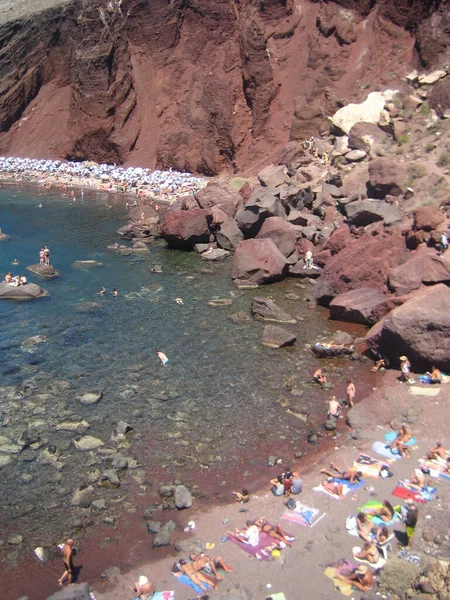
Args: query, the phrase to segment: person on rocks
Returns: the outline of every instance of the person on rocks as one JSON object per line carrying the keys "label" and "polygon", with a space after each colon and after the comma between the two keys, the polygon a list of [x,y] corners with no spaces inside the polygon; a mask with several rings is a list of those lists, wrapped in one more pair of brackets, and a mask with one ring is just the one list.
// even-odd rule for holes
{"label": "person on rocks", "polygon": [[198,554],[192,553],[189,557],[196,572],[204,570],[208,574],[212,573],[217,580],[221,581],[223,578],[217,573],[217,569],[222,569],[227,572],[232,572],[232,568],[224,562],[221,557],[212,558],[202,553]]}
{"label": "person on rocks", "polygon": [[49,246],[44,246],[43,253],[44,251],[44,263],[48,265],[50,265],[50,249],[47,247]]}
{"label": "person on rocks", "polygon": [[347,396],[347,400],[349,408],[352,408],[354,404],[354,400],[356,393],[356,389],[354,384],[352,380],[348,380],[347,385],[346,392]]}
{"label": "person on rocks", "polygon": [[276,540],[284,543],[289,546],[292,546],[292,542],[294,538],[286,536],[286,534],[282,528],[278,525],[273,525],[266,520],[264,516],[254,521],[254,523],[260,531],[265,533]]}
{"label": "person on rocks", "polygon": [[6,283],[12,283],[13,281],[13,277],[11,272],[9,272],[5,275],[5,279],[4,279]]}
{"label": "person on rocks", "polygon": [[336,396],[332,396],[332,397],[329,402],[329,406],[327,414],[328,418],[332,418],[337,419],[341,417],[341,406],[339,402],[336,398]]}
{"label": "person on rocks", "polygon": [[327,380],[325,375],[324,374],[324,369],[320,368],[317,368],[313,375],[313,380],[321,386],[327,383]]}
{"label": "person on rocks", "polygon": [[439,369],[438,369],[434,366],[432,366],[432,368],[431,372],[427,372],[426,374],[430,377],[430,383],[433,384],[441,384],[442,382],[442,374]]}
{"label": "person on rocks", "polygon": [[312,269],[313,267],[313,257],[312,252],[311,250],[307,250],[305,254],[304,260],[305,264],[304,263],[303,269]]}
{"label": "person on rocks", "polygon": [[[409,431],[407,425],[403,424],[398,432],[396,437],[390,445],[391,450],[397,450],[400,455],[404,458],[410,458],[409,447],[406,445],[412,437],[412,435]],[[389,447],[389,445],[386,446]]]}
{"label": "person on rocks", "polygon": [[72,538],[68,538],[62,549],[63,562],[65,570],[62,576],[58,579],[58,583],[61,587],[65,579],[68,578],[68,584],[72,586],[73,578],[73,551],[74,541]]}
{"label": "person on rocks", "polygon": [[45,258],[44,249],[40,249],[39,256],[39,260],[40,264],[45,264]]}
{"label": "person on rocks", "polygon": [[429,448],[427,455],[427,459],[432,460],[439,460],[437,459],[445,460],[446,458],[447,453],[441,442],[437,442],[435,447],[433,447]]}
{"label": "person on rocks", "polygon": [[439,247],[438,256],[443,256],[445,252],[448,248],[449,243],[448,242],[447,234],[444,232],[442,232],[439,242]]}
{"label": "person on rocks", "polygon": [[378,352],[377,357],[375,364],[372,368],[371,371],[373,372],[377,372],[385,370],[388,366],[388,362],[386,358]]}
{"label": "person on rocks", "polygon": [[350,576],[347,577],[339,574],[336,575],[336,578],[352,586],[365,593],[372,590],[374,582],[374,576],[371,570],[365,565],[359,565],[353,572]]}
{"label": "person on rocks", "polygon": [[415,383],[415,381],[412,377],[410,371],[411,367],[411,363],[405,355],[400,356],[401,381],[409,383]]}
{"label": "person on rocks", "polygon": [[301,478],[300,477],[298,472],[293,472],[293,475],[291,483],[290,492],[291,494],[296,495],[302,492],[303,487]]}
{"label": "person on rocks", "polygon": [[143,600],[149,600],[153,596],[154,590],[153,584],[145,575],[141,575],[136,583],[130,589],[136,593],[138,599]]}
{"label": "person on rocks", "polygon": [[362,472],[358,471],[356,467],[350,467],[344,471],[340,470],[334,463],[331,463],[330,466],[334,473],[327,469],[323,467],[319,472],[333,478],[337,476],[341,479],[348,480],[351,486],[352,485],[359,482],[362,476]]}
{"label": "person on rocks", "polygon": [[26,285],[28,282],[26,276],[21,276],[19,280],[19,284],[22,285]]}
{"label": "person on rocks", "polygon": [[242,492],[237,492],[233,491],[232,493],[235,497],[237,502],[241,503],[245,503],[249,502],[250,498],[248,490],[244,488],[243,487]]}

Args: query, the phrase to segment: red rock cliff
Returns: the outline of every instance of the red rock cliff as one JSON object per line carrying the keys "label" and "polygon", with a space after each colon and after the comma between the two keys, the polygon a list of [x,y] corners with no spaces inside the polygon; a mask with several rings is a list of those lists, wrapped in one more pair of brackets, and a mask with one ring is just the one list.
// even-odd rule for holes
{"label": "red rock cliff", "polygon": [[263,166],[290,139],[302,139],[327,127],[326,116],[348,100],[360,99],[378,87],[394,87],[415,62],[429,68],[448,61],[449,18],[440,1],[417,0],[338,0],[331,2],[308,0],[101,0],[85,1],[43,0],[33,3],[33,14],[22,13],[17,8],[0,8],[0,154],[66,158],[171,167],[208,174]]}

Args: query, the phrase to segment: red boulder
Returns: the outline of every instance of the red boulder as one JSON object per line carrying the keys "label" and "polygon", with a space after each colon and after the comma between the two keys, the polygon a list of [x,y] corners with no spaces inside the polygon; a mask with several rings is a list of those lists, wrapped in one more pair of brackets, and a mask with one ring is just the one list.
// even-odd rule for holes
{"label": "red boulder", "polygon": [[232,273],[233,280],[237,285],[241,282],[252,282],[258,284],[266,283],[281,280],[285,275],[287,268],[287,263],[285,258],[278,249],[273,240],[267,239],[251,239],[242,241],[237,247],[235,252]]}
{"label": "red boulder", "polygon": [[209,225],[211,224],[212,218],[210,211],[201,209],[194,209],[192,210],[186,210],[170,211],[165,214],[160,225],[159,232],[162,238],[165,240],[169,247],[181,249],[192,249],[196,243],[209,243],[210,230]]}

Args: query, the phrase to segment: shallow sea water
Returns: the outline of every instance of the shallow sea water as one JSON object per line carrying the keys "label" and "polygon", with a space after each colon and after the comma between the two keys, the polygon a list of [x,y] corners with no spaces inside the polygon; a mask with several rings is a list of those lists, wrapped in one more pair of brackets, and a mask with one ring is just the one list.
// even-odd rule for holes
{"label": "shallow sea water", "polygon": [[[36,191],[21,191],[14,187],[0,187],[0,227],[11,239],[0,244],[0,274],[11,271],[25,275],[48,291],[51,298],[28,302],[0,301],[0,444],[14,443],[31,424],[40,432],[40,441],[12,456],[12,462],[0,471],[0,526],[5,536],[19,532],[25,539],[19,550],[5,545],[11,561],[40,544],[52,544],[71,531],[68,524],[78,511],[69,505],[74,488],[87,483],[89,470],[103,467],[108,448],[117,448],[109,440],[115,424],[122,419],[134,425],[134,435],[121,446],[122,453],[135,459],[140,466],[122,477],[129,483],[118,490],[99,489],[99,494],[115,501],[132,501],[133,484],[143,484],[151,473],[165,474],[166,482],[182,472],[185,479],[199,470],[232,471],[235,467],[261,469],[269,449],[289,445],[292,452],[304,448],[307,429],[323,419],[327,398],[308,381],[317,361],[305,345],[333,334],[339,324],[327,322],[325,311],[308,309],[304,297],[308,290],[300,289],[294,280],[256,290],[239,291],[231,284],[231,262],[216,265],[202,261],[197,254],[167,250],[161,241],[151,246],[151,255],[119,256],[106,247],[120,238],[115,231],[127,221],[123,200],[104,194],[88,195],[74,203],[57,193],[42,196]],[[229,315],[241,311],[248,313],[252,297],[268,295],[300,321],[285,327],[297,335],[297,344],[291,349],[271,350],[260,345],[263,324],[252,320],[235,325]],[[107,446],[101,453],[79,452],[72,444],[79,434],[57,430],[61,422],[83,420],[90,425],[84,434],[101,438]],[[25,266],[38,262],[39,250],[45,243],[51,248],[51,260],[62,277],[45,281],[25,270]],[[97,405],[83,406],[76,396],[97,389],[104,393]],[[97,260],[103,266],[83,271],[71,266],[75,260]],[[24,339],[43,334],[49,341],[24,349]],[[214,298],[232,299],[232,306],[218,309],[207,304]],[[119,291],[119,297],[97,295],[102,286]],[[308,425],[286,411],[310,414]],[[161,349],[170,359],[164,367],[155,353]],[[151,273],[151,265],[163,264],[163,274]],[[56,461],[48,456],[46,448],[57,447]],[[297,300],[285,297],[288,292],[298,294]],[[19,267],[10,266],[14,258],[20,261]],[[184,305],[174,302],[182,297]]]}

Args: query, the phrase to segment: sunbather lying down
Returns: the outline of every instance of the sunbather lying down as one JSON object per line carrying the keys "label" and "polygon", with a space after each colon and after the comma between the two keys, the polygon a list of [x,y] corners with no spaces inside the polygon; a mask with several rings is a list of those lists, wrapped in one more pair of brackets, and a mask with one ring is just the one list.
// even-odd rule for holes
{"label": "sunbather lying down", "polygon": [[322,482],[322,486],[325,490],[341,499],[344,497],[344,488],[343,484],[335,481],[331,478],[330,478]]}
{"label": "sunbather lying down", "polygon": [[353,484],[359,482],[362,476],[362,472],[358,471],[357,467],[353,466],[344,471],[340,470],[333,462],[330,466],[334,473],[324,467],[320,472],[330,477],[336,477],[336,474],[342,479],[348,480],[350,484]]}
{"label": "sunbather lying down", "polygon": [[292,546],[292,541],[294,538],[285,536],[286,534],[280,525],[273,525],[268,522],[265,518],[266,517],[262,517],[253,522],[258,527],[259,531],[263,532],[267,534],[271,537],[275,539],[284,542],[287,546]]}
{"label": "sunbather lying down", "polygon": [[189,557],[196,572],[204,570],[208,574],[213,574],[215,578],[219,581],[223,579],[222,576],[217,573],[217,569],[222,569],[227,572],[231,572],[232,568],[224,562],[221,557],[217,557],[214,559],[202,553],[198,554],[192,553]]}
{"label": "sunbather lying down", "polygon": [[205,584],[213,587],[216,591],[218,590],[217,583],[217,578],[213,577],[209,577],[200,570],[196,571],[193,564],[187,563],[184,559],[180,559],[178,562],[173,565],[172,570],[173,574],[182,573],[188,576],[187,577],[203,591],[206,592],[207,588]]}

